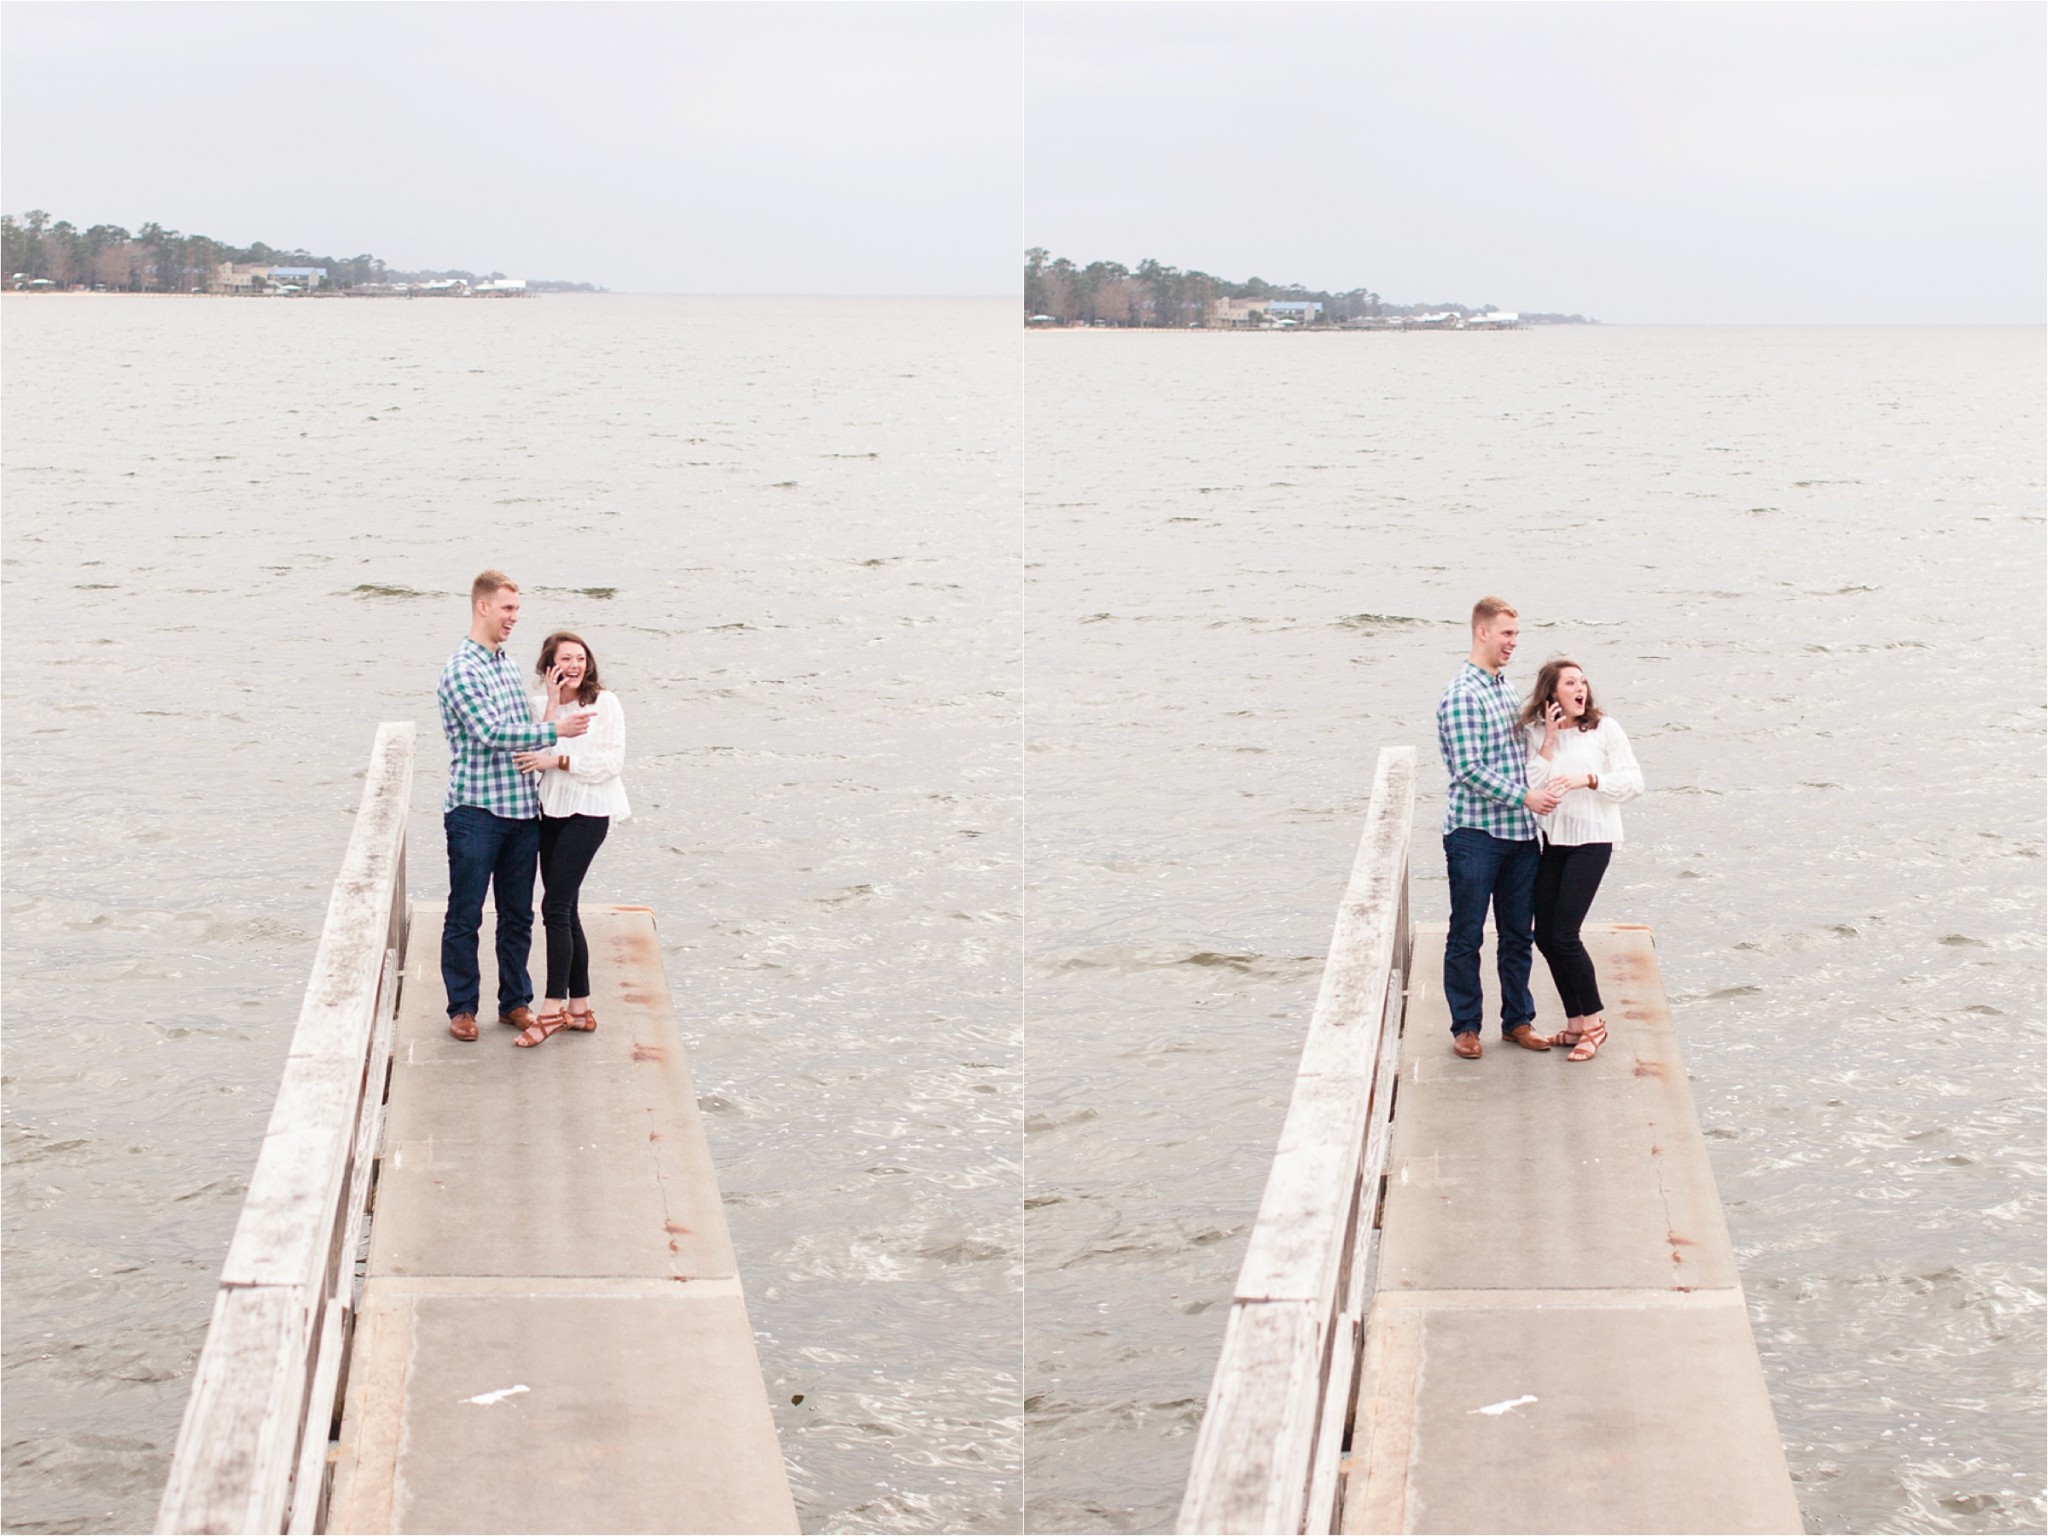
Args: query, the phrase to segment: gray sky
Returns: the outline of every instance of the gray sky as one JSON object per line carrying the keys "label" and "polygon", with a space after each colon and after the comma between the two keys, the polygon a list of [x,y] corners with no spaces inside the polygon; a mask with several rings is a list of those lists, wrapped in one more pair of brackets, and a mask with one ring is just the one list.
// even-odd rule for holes
{"label": "gray sky", "polygon": [[1141,260],[1337,290],[1365,285],[1390,300],[1483,302],[1641,322],[2042,322],[2048,211],[2048,26],[2039,3],[1926,5],[1401,4],[1031,5],[1026,13],[1027,229],[1029,241],[1075,259]]}
{"label": "gray sky", "polygon": [[399,268],[457,267],[596,282],[635,291],[996,294],[1020,289],[1020,12],[1016,5],[822,4],[14,4],[5,5],[0,196],[12,214],[39,207],[76,223],[161,224],[242,245],[257,239],[340,257],[370,251]]}
{"label": "gray sky", "polygon": [[2038,322],[2048,318],[2047,8],[2039,4],[1021,4],[82,4],[13,0],[0,53],[0,202],[8,210],[305,247],[338,257],[370,250],[402,268],[455,266],[602,282],[623,291],[1015,293],[1022,247],[1337,288],[1365,285],[1397,301],[1452,300],[1660,322]]}

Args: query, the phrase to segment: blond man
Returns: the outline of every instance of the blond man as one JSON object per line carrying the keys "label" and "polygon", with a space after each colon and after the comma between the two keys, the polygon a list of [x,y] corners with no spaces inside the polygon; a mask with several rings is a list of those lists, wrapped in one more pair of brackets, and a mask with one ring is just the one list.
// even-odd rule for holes
{"label": "blond man", "polygon": [[485,570],[472,582],[470,633],[442,670],[437,695],[451,760],[443,813],[449,863],[449,895],[442,934],[441,962],[451,1033],[457,1040],[476,1041],[480,993],[478,944],[485,888],[492,890],[497,911],[496,944],[500,1022],[524,1030],[532,1024],[529,960],[539,836],[539,802],[534,780],[514,766],[513,753],[545,748],[589,729],[587,714],[551,723],[533,723],[518,669],[503,649],[520,615],[519,585],[501,571]]}
{"label": "blond man", "polygon": [[1442,695],[1437,714],[1439,745],[1449,782],[1443,837],[1452,904],[1443,965],[1444,994],[1450,1010],[1454,1053],[1466,1059],[1480,1058],[1484,1002],[1479,961],[1489,905],[1495,921],[1503,1039],[1531,1050],[1548,1050],[1548,1040],[1534,1031],[1534,1004],[1529,990],[1535,881],[1539,863],[1536,820],[1556,806],[1556,793],[1528,785],[1525,747],[1517,725],[1519,701],[1503,674],[1519,640],[1519,617],[1507,600],[1488,595],[1472,609],[1469,658]]}

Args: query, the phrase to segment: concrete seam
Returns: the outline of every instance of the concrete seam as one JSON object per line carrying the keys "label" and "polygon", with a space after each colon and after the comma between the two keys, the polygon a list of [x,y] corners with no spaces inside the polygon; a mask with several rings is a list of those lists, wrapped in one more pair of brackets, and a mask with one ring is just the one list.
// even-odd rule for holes
{"label": "concrete seam", "polygon": [[1408,1311],[1560,1309],[1583,1310],[1702,1309],[1743,1305],[1743,1293],[1738,1285],[1712,1287],[1698,1286],[1685,1290],[1657,1288],[1550,1289],[1515,1288],[1380,1292],[1374,1298],[1374,1308]]}

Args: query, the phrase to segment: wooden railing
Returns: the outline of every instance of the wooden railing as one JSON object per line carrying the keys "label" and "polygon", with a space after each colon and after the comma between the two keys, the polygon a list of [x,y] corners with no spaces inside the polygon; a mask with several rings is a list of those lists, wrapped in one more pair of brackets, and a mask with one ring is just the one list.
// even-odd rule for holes
{"label": "wooden railing", "polygon": [[411,721],[379,726],[359,812],[331,901],[277,1098],[228,1253],[158,1516],[156,1531],[274,1533],[318,1530],[323,1513],[329,1440],[353,1312],[354,1271],[381,1122],[406,911],[405,850],[415,745]]}
{"label": "wooden railing", "polygon": [[1413,747],[1382,749],[1364,832],[1342,903],[1280,1141],[1237,1284],[1178,1522],[1182,1533],[1330,1533],[1342,1503],[1338,1472],[1353,1397],[1362,1329],[1377,1252],[1375,1226],[1386,1156],[1409,945],[1408,876],[1415,770]]}

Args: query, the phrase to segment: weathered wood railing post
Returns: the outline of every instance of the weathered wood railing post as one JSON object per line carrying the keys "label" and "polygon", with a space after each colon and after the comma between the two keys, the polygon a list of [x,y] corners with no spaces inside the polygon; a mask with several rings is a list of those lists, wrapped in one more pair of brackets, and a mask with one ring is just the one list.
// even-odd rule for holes
{"label": "weathered wood railing post", "polygon": [[225,1264],[157,1520],[158,1532],[281,1532],[315,1530],[320,1520],[328,1440],[353,1304],[354,1267],[379,1129],[406,908],[405,849],[415,747],[412,722],[389,722],[378,728],[360,808],[326,918],[280,1088]]}
{"label": "weathered wood railing post", "polygon": [[1181,1533],[1295,1533],[1332,1531],[1338,1498],[1337,1468],[1351,1400],[1373,1257],[1372,1225],[1384,1166],[1409,939],[1408,858],[1415,789],[1414,748],[1382,749],[1364,832],[1342,903],[1278,1148],[1237,1284],[1178,1522]]}

